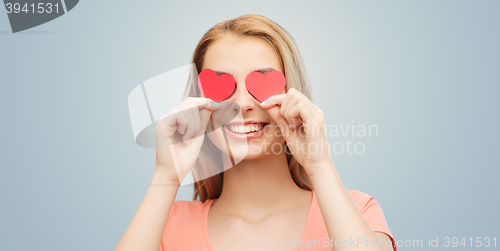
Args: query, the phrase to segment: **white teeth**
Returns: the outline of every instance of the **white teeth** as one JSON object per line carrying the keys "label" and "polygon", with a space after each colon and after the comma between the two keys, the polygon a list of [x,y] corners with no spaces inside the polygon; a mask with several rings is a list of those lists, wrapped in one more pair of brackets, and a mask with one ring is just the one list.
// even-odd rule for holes
{"label": "white teeth", "polygon": [[229,130],[235,133],[245,134],[246,133],[260,131],[264,126],[264,124],[252,124],[250,125],[245,125],[247,126],[239,125],[230,125],[228,126]]}

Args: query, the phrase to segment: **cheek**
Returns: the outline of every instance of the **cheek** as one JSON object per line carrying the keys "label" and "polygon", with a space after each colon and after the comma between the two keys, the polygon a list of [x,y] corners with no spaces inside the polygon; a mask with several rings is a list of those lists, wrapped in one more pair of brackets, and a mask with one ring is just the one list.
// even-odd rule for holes
{"label": "cheek", "polygon": [[263,135],[265,139],[265,142],[272,144],[277,143],[283,143],[285,140],[280,129],[279,128],[273,121],[269,126],[264,135]]}

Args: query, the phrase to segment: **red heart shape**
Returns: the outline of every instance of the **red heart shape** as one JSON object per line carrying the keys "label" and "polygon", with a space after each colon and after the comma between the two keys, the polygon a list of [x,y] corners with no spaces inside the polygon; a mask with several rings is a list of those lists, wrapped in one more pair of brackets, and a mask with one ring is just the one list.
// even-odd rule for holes
{"label": "red heart shape", "polygon": [[286,80],[283,74],[279,71],[272,71],[264,75],[259,72],[252,72],[247,76],[245,81],[246,87],[250,94],[254,97],[261,102],[265,101],[270,97],[274,95],[281,94],[286,84]]}
{"label": "red heart shape", "polygon": [[223,101],[231,96],[234,91],[235,87],[235,80],[231,75],[227,74],[223,74],[219,76],[211,69],[205,69],[200,73],[198,77],[199,77],[198,86],[202,94],[205,98],[209,98],[217,102]]}

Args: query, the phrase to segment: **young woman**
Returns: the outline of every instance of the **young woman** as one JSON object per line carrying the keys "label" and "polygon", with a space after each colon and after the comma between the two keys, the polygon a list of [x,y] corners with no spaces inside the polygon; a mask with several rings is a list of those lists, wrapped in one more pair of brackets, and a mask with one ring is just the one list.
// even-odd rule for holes
{"label": "young woman", "polygon": [[[201,250],[205,251],[240,250],[373,250],[384,251],[396,249],[393,238],[380,207],[373,197],[358,191],[345,189],[333,163],[327,141],[322,111],[311,101],[311,91],[301,56],[291,36],[277,24],[260,15],[246,15],[217,24],[204,35],[194,53],[193,60],[201,79],[203,71],[234,79],[234,88],[229,85],[220,86],[221,91],[231,94],[223,100],[238,105],[228,108],[237,110],[242,117],[240,124],[231,120],[221,128],[227,134],[219,133],[202,136],[211,124],[210,117],[223,107],[209,98],[196,83],[188,83],[184,100],[181,105],[159,121],[156,129],[157,143],[168,143],[169,147],[158,147],[156,166],[151,185],[134,217],[115,250]],[[195,182],[194,201],[175,201],[175,196],[182,181],[191,168],[199,170],[220,169],[225,171]],[[267,89],[250,84],[248,76],[256,71],[264,76],[275,74],[277,82],[281,73],[286,81],[283,90],[261,100]],[[222,167],[217,167],[210,158],[222,160]],[[172,144],[176,137],[182,140],[182,144]],[[269,89],[279,90],[271,83]],[[242,159],[237,163],[233,162],[238,156]]]}

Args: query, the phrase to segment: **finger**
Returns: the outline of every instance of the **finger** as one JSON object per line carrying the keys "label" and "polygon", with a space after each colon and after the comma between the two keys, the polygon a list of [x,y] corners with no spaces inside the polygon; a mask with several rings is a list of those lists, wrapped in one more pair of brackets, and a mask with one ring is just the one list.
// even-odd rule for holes
{"label": "finger", "polygon": [[198,106],[199,109],[205,109],[213,111],[218,110],[221,108],[221,105],[218,103],[210,99],[206,98],[205,99],[205,103],[203,103],[199,105]]}
{"label": "finger", "polygon": [[188,122],[185,133],[184,134],[182,137],[182,141],[186,144],[188,144],[188,142],[193,136],[195,132],[195,116],[189,110],[185,112],[185,117],[187,118]]}
{"label": "finger", "polygon": [[[155,130],[156,146],[156,148],[164,148],[166,145],[166,138],[167,131],[166,133],[166,128],[164,120],[164,117],[162,117],[157,123]],[[175,129],[174,132],[175,134]]]}
{"label": "finger", "polygon": [[188,107],[197,106],[201,109],[216,110],[220,109],[220,104],[212,100],[213,99],[205,98],[189,97],[183,102],[182,106]]}
{"label": "finger", "polygon": [[[165,129],[165,134],[163,135],[166,139],[167,138],[173,137],[176,131],[179,131],[179,133],[183,134],[185,129],[182,125],[188,123],[187,122],[182,115],[183,114],[178,111],[178,109],[173,109],[169,114],[162,117],[161,120],[163,121],[163,125],[162,125]],[[163,134],[163,127],[161,132],[160,130],[160,134]],[[179,127],[179,124],[182,126]]]}
{"label": "finger", "polygon": [[268,99],[261,103],[261,107],[265,109],[267,109],[276,105],[281,105],[281,104],[285,98],[286,94],[277,94],[279,95],[274,95],[268,98]]}
{"label": "finger", "polygon": [[295,88],[290,88],[292,89],[289,89],[285,96],[285,97],[281,105],[281,110],[283,116],[285,110],[288,105],[292,100],[296,100],[295,96],[298,92],[299,93]]}
{"label": "finger", "polygon": [[286,116],[285,117],[289,123],[293,128],[297,128],[300,124],[300,116],[303,114],[307,114],[307,112],[305,110],[304,103],[298,103],[291,108],[291,109],[286,112]]}
{"label": "finger", "polygon": [[321,114],[321,110],[315,106],[313,102],[308,98],[304,96],[304,100],[300,102],[299,101],[300,107],[299,119],[301,119],[303,123],[304,122],[318,121],[317,117],[318,115],[318,110]]}
{"label": "finger", "polygon": [[193,123],[194,129],[194,133],[193,137],[199,136],[197,134],[197,133],[200,129],[200,123],[199,108],[197,106],[193,106],[195,107],[190,108],[190,112],[192,113],[194,119]]}
{"label": "finger", "polygon": [[206,128],[211,117],[211,111],[207,109],[201,109],[200,111],[199,109],[200,125],[200,129],[197,134],[198,135],[202,135],[205,133],[206,129]]}
{"label": "finger", "polygon": [[275,106],[273,107],[272,107],[267,110],[269,114],[273,120],[280,129],[285,137],[286,139],[290,133],[290,130],[289,125],[286,119],[282,116],[280,112],[280,108],[276,106]]}
{"label": "finger", "polygon": [[295,124],[293,118],[291,118],[288,116],[288,112],[297,104],[301,101],[296,97],[296,93],[292,93],[286,96],[288,96],[281,105],[280,112],[285,119],[287,120],[289,125],[293,127]]}
{"label": "finger", "polygon": [[174,117],[175,117],[176,120],[177,130],[180,134],[184,135],[186,131],[188,124],[188,120],[184,113],[176,113]]}

